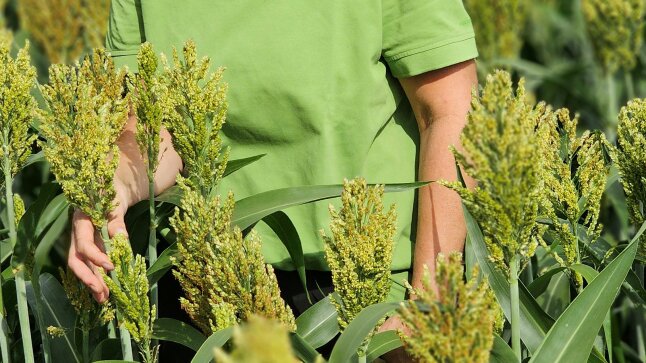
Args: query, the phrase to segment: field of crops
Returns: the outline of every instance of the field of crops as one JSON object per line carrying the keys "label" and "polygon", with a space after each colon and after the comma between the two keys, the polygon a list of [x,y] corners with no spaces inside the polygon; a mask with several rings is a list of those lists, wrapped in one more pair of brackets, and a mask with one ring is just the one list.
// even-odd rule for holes
{"label": "field of crops", "polygon": [[[0,210],[0,362],[171,362],[164,354],[182,345],[186,362],[370,362],[400,348],[420,362],[646,362],[646,82],[645,9],[644,0],[464,0],[473,21],[478,42],[480,90],[474,93],[469,121],[462,135],[463,151],[454,150],[459,182],[438,182],[462,196],[468,235],[463,254],[439,255],[434,276],[427,276],[425,288],[409,289],[415,301],[386,302],[390,287],[395,213],[381,202],[384,194],[419,188],[423,183],[374,186],[359,178],[324,186],[305,186],[271,191],[239,200],[218,192],[219,181],[263,156],[231,160],[219,137],[226,113],[226,90],[221,69],[209,74],[209,60],[200,57],[199,48],[189,40],[174,58],[161,61],[151,44],[141,45],[137,75],[116,68],[102,47],[110,4],[110,0],[3,0],[0,37],[0,164],[3,176]],[[335,291],[297,317],[281,297],[274,270],[263,262],[260,238],[252,230],[261,219],[273,229],[287,248],[302,284],[307,285],[301,241],[292,222],[282,210],[293,205],[331,202],[333,206],[322,237]],[[137,142],[151,181],[158,163],[160,126],[168,129],[185,168],[175,187],[129,208],[126,219],[129,235],[108,236],[106,221],[115,204],[114,174],[118,162],[116,141],[123,129],[131,105],[138,119]],[[72,212],[76,208],[89,216],[116,269],[101,274],[111,292],[109,302],[101,305],[66,266]],[[171,276],[179,283],[185,322],[159,313],[160,280]],[[378,331],[386,316],[399,316],[406,331]],[[478,181],[477,189],[465,188],[464,173]]]}

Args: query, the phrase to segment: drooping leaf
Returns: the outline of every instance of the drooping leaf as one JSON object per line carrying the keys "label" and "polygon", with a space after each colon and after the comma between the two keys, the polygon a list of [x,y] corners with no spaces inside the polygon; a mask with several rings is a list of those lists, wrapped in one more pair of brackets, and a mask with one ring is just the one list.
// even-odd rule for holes
{"label": "drooping leaf", "polygon": [[367,354],[367,361],[371,362],[383,355],[398,348],[402,347],[402,342],[399,336],[396,332],[391,330],[392,331],[385,331],[374,335],[371,340],[368,347]]}
{"label": "drooping leaf", "polygon": [[[270,214],[292,206],[328,199],[340,196],[342,191],[342,185],[322,185],[318,186],[307,186],[278,189],[254,195],[243,199],[236,202],[232,223],[244,230]],[[385,184],[385,192],[399,192],[417,188],[427,184],[423,182],[417,183],[391,184]]]}
{"label": "drooping leaf", "polygon": [[501,338],[497,335],[494,335],[494,343],[492,348],[489,363],[507,363],[516,362],[517,359],[511,347]]}
{"label": "drooping leaf", "polygon": [[301,241],[300,237],[293,223],[287,215],[281,211],[277,211],[262,219],[274,232],[279,238],[286,248],[290,256],[292,262],[298,274],[305,293],[309,300],[309,294],[307,288],[307,283],[304,259]]}
{"label": "drooping leaf", "polygon": [[314,348],[318,348],[324,345],[334,338],[339,332],[338,318],[337,310],[330,300],[329,295],[324,298],[305,311],[296,319],[297,333]]}
{"label": "drooping leaf", "polygon": [[178,320],[170,318],[159,318],[154,322],[153,333],[153,339],[168,341],[180,344],[189,348],[195,351],[198,351],[207,338],[200,332],[191,326]]}
{"label": "drooping leaf", "polygon": [[401,304],[397,302],[386,302],[369,306],[363,309],[347,327],[341,335],[335,345],[330,356],[329,363],[336,363],[347,362],[349,357],[353,356],[361,345],[363,341],[374,328],[379,321],[387,314],[397,309]]}
{"label": "drooping leaf", "polygon": [[200,347],[191,361],[191,363],[208,363],[214,360],[214,349],[222,347],[231,337],[233,332],[233,328],[231,327],[216,332],[209,336],[204,343]]}

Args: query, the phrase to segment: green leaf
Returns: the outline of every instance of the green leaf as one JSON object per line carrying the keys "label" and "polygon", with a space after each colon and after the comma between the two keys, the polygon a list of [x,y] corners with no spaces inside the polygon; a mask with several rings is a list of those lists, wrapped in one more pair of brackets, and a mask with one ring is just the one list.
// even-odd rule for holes
{"label": "green leaf", "polygon": [[[38,238],[58,217],[64,208],[66,210],[68,205],[62,196],[57,196],[58,186],[52,183],[48,183],[42,188],[38,198],[29,206],[20,220],[16,230],[17,236],[17,241],[12,259],[12,266],[16,267],[24,262],[29,250],[35,245]],[[53,207],[49,205],[53,203]]]}
{"label": "green leaf", "polygon": [[392,331],[385,331],[374,335],[371,340],[368,347],[367,354],[367,361],[369,362],[373,361],[383,355],[398,348],[402,347],[402,342],[399,336],[396,332],[391,330]]}
{"label": "green leaf", "polygon": [[254,156],[240,159],[232,160],[228,161],[226,169],[223,175],[225,177],[246,166],[266,156],[266,154],[260,154]]}
{"label": "green leaf", "polygon": [[336,363],[347,362],[349,357],[353,356],[361,345],[363,341],[373,330],[377,323],[387,314],[399,308],[400,302],[386,302],[369,306],[363,309],[346,328],[337,341],[330,355],[329,363]]}
{"label": "green leaf", "polygon": [[290,334],[290,339],[293,351],[297,357],[305,363],[314,363],[320,355],[315,349],[300,336],[296,333],[292,333],[294,334]]}
{"label": "green leaf", "polygon": [[309,301],[309,295],[307,287],[305,266],[301,240],[293,223],[287,215],[281,211],[277,211],[262,219],[274,232],[279,238],[286,248],[290,256],[292,262],[300,278],[304,290]]}
{"label": "green leaf", "polygon": [[516,362],[517,359],[512,349],[502,338],[497,335],[494,335],[494,339],[493,346],[491,352],[489,363],[505,363]]}
{"label": "green leaf", "polygon": [[153,339],[168,341],[180,344],[189,348],[195,351],[198,351],[207,338],[200,332],[191,326],[178,320],[170,318],[159,318],[154,322],[153,333]]}
{"label": "green leaf", "polygon": [[46,160],[44,156],[44,152],[42,150],[35,154],[31,154],[27,159],[25,163],[22,167],[23,169],[35,163],[47,161]]}
{"label": "green leaf", "polygon": [[[337,197],[341,195],[342,189],[342,185],[320,185],[318,186],[307,186],[287,188],[273,190],[251,196],[237,201],[234,211],[232,223],[242,229],[246,229],[265,217],[275,212],[289,207]],[[427,184],[426,182],[420,182],[416,183],[392,184],[385,184],[385,192],[401,192],[420,187]]]}
{"label": "green leaf", "polygon": [[95,363],[138,363],[133,361],[119,360],[103,360],[94,362]]}
{"label": "green leaf", "polygon": [[296,324],[297,328],[296,333],[300,336],[314,348],[318,348],[324,345],[334,338],[339,333],[338,316],[337,311],[330,299],[330,294],[302,313],[296,320]]}
{"label": "green leaf", "polygon": [[[43,307],[43,322],[45,326],[53,326],[62,328],[66,331],[62,337],[56,338],[51,345],[52,362],[80,362],[81,358],[74,343],[74,332],[76,316],[74,309],[69,302],[65,293],[60,283],[51,274],[43,273],[39,279],[44,304]],[[36,300],[33,287],[28,283],[27,290],[27,297],[30,305],[35,311],[36,305]]]}
{"label": "green leaf", "polygon": [[593,348],[594,340],[602,325],[603,321],[600,317],[604,316],[609,310],[626,276],[632,265],[638,246],[639,238],[646,228],[646,221],[626,249],[607,266],[581,293],[568,307],[549,331],[544,341],[532,357],[530,362],[537,363],[581,362],[586,360]]}
{"label": "green leaf", "polygon": [[[507,277],[488,259],[488,253],[481,230],[465,206],[463,210],[468,233],[470,237],[467,242],[472,244],[471,247],[475,253],[481,270],[488,279],[491,287],[508,320],[510,319],[511,313],[511,303],[509,283]],[[521,338],[531,353],[538,348],[542,342],[553,321],[540,307],[520,280],[519,287],[520,298]]]}
{"label": "green leaf", "polygon": [[160,280],[172,266],[171,257],[176,256],[178,252],[176,243],[173,243],[166,248],[158,257],[157,261],[153,265],[148,268],[147,272],[147,276],[150,284],[153,284]]}
{"label": "green leaf", "polygon": [[558,267],[550,270],[544,273],[533,281],[532,281],[528,287],[529,292],[531,293],[533,297],[538,298],[542,294],[543,294],[548,287],[551,280],[553,276],[560,272],[564,271],[566,269],[563,267]]}
{"label": "green leaf", "polygon": [[558,318],[565,309],[571,300],[570,291],[570,280],[569,276],[564,270],[554,275],[552,278],[545,293],[537,297],[536,300],[543,309],[553,318]]}
{"label": "green leaf", "polygon": [[233,330],[233,326],[225,329],[218,331],[209,336],[206,340],[201,346],[194,357],[191,361],[191,363],[208,363],[214,360],[214,349],[222,347],[231,337]]}
{"label": "green leaf", "polygon": [[[168,203],[178,206],[181,202],[182,192],[180,188],[176,185],[169,188],[165,191],[159,195],[155,197],[156,201]],[[261,154],[254,156],[240,159],[232,160],[228,161],[226,170],[222,176],[227,176],[244,167],[260,159],[267,154]]]}

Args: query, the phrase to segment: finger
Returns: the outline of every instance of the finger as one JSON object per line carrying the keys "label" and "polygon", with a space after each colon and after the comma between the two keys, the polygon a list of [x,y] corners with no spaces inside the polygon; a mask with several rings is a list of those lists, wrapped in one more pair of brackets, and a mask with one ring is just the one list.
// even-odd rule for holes
{"label": "finger", "polygon": [[94,296],[98,301],[97,297],[101,298],[104,293],[103,289],[102,284],[96,276],[92,271],[79,257],[78,253],[70,253],[68,260],[68,265],[70,269],[79,279],[84,285],[88,287]]}
{"label": "finger", "polygon": [[111,270],[115,268],[105,253],[99,248],[95,242],[95,229],[89,217],[81,212],[76,212],[73,219],[72,240],[72,244],[74,244],[77,254],[81,256],[80,260],[88,261],[107,270]]}
{"label": "finger", "polygon": [[109,289],[107,285],[104,280],[103,275],[100,270],[100,268],[94,265],[90,265],[91,269],[98,280],[100,281],[101,285],[102,292],[99,299],[96,300],[100,302],[101,303],[107,300],[109,296]]}

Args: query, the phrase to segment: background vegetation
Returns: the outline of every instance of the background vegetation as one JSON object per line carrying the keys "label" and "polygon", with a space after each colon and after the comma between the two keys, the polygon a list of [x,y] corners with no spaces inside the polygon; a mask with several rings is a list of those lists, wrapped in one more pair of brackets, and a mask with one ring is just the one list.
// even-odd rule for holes
{"label": "background vegetation", "polygon": [[[646,48],[642,45],[644,13],[631,14],[626,6],[638,4],[642,0],[626,1],[547,0],[530,2],[519,0],[498,1],[464,0],[477,30],[480,53],[479,72],[483,85],[486,75],[498,68],[509,70],[514,80],[524,78],[528,97],[579,115],[578,136],[589,130],[602,131],[611,146],[616,143],[619,110],[631,99],[646,96]],[[548,330],[562,318],[583,321],[584,317],[565,316],[566,309],[579,296],[603,295],[603,288],[591,283],[601,271],[617,272],[621,264],[631,267],[615,301],[608,295],[610,309],[577,306],[577,310],[602,321],[603,329],[591,336],[592,361],[646,362],[646,293],[644,289],[644,255],[639,255],[628,263],[627,247],[639,228],[630,217],[630,212],[616,166],[611,166],[599,208],[599,238],[585,241],[586,251],[580,254],[575,267],[562,265],[550,252],[550,247],[539,247],[520,273],[520,308],[522,355],[538,361],[568,361],[569,355],[547,356],[544,346],[560,347],[559,353],[580,348],[584,341],[566,342],[567,331]],[[14,53],[29,40],[31,57],[41,84],[48,83],[48,67],[55,63],[71,64],[103,43],[110,0],[11,0],[0,3],[3,9],[2,24],[14,33]],[[37,284],[53,305],[67,301],[57,281],[61,280],[58,268],[64,265],[69,238],[66,209],[47,162],[43,160],[38,147],[33,144],[33,156],[14,180],[14,192],[24,198],[28,219],[40,234],[34,236],[24,255],[34,257],[25,263],[36,273]],[[366,309],[355,319],[370,329],[346,323],[345,330],[331,354],[330,361],[345,361],[358,350],[368,360],[402,344],[395,334],[373,334],[372,328],[387,312],[395,310],[399,305],[377,304]],[[296,333],[283,343],[293,346],[300,360],[315,361],[318,349],[339,333],[334,303],[338,300],[328,298],[307,313],[296,319]],[[156,321],[154,339],[171,341],[198,350],[196,361],[210,361],[213,347],[224,345],[233,332],[226,329],[207,338],[199,331],[163,318]],[[469,241],[465,255],[467,269],[478,263],[501,305],[509,304],[509,284],[487,257],[491,252],[487,249],[479,227],[486,229],[476,215],[470,222]],[[14,281],[11,241],[2,239],[1,262],[7,324],[14,337],[12,362],[23,362]],[[65,357],[75,347],[69,340],[82,340],[81,335],[88,334],[92,350],[87,354],[98,359],[121,359],[118,343],[103,336],[90,323],[88,327],[69,332],[49,331],[50,336],[67,340],[65,344],[56,341],[51,354]],[[221,360],[242,361],[240,357],[250,353],[251,341],[259,336],[251,327],[234,335],[235,347],[218,353]],[[177,195],[168,194],[162,197],[158,209],[158,238],[165,243],[174,239],[168,219],[172,212],[172,204],[180,204]],[[514,361],[506,343],[515,340],[508,322],[493,340],[492,361]],[[243,230],[253,224],[253,208],[243,204],[232,217]],[[150,235],[146,227],[131,233],[134,251],[144,255]],[[340,187],[312,191],[309,196],[291,202],[298,203],[340,195]],[[158,258],[166,267],[148,269],[149,280],[156,281],[170,270],[170,251]],[[72,321],[58,323],[79,326],[70,306],[67,312],[46,314],[46,326],[57,327],[55,318],[63,316]],[[147,205],[141,205],[128,215],[129,225],[148,221]],[[31,308],[33,347],[40,347],[45,336]],[[288,334],[279,327],[260,320],[259,328]],[[280,214],[269,214],[278,225],[289,225]],[[405,315],[412,323],[424,306]],[[34,89],[34,97],[43,106],[44,98]],[[603,152],[609,164],[611,151],[607,147]],[[440,351],[444,348],[438,343],[437,347],[419,347]],[[38,348],[35,360],[45,359]],[[248,160],[235,163],[233,168],[243,166]],[[362,340],[364,336],[372,336],[371,344]],[[590,329],[593,324],[580,326],[581,330]],[[286,239],[299,241],[287,232]],[[40,127],[36,121],[32,126],[38,132]],[[359,341],[352,341],[352,336],[360,336]],[[3,227],[9,223],[4,217]]]}

